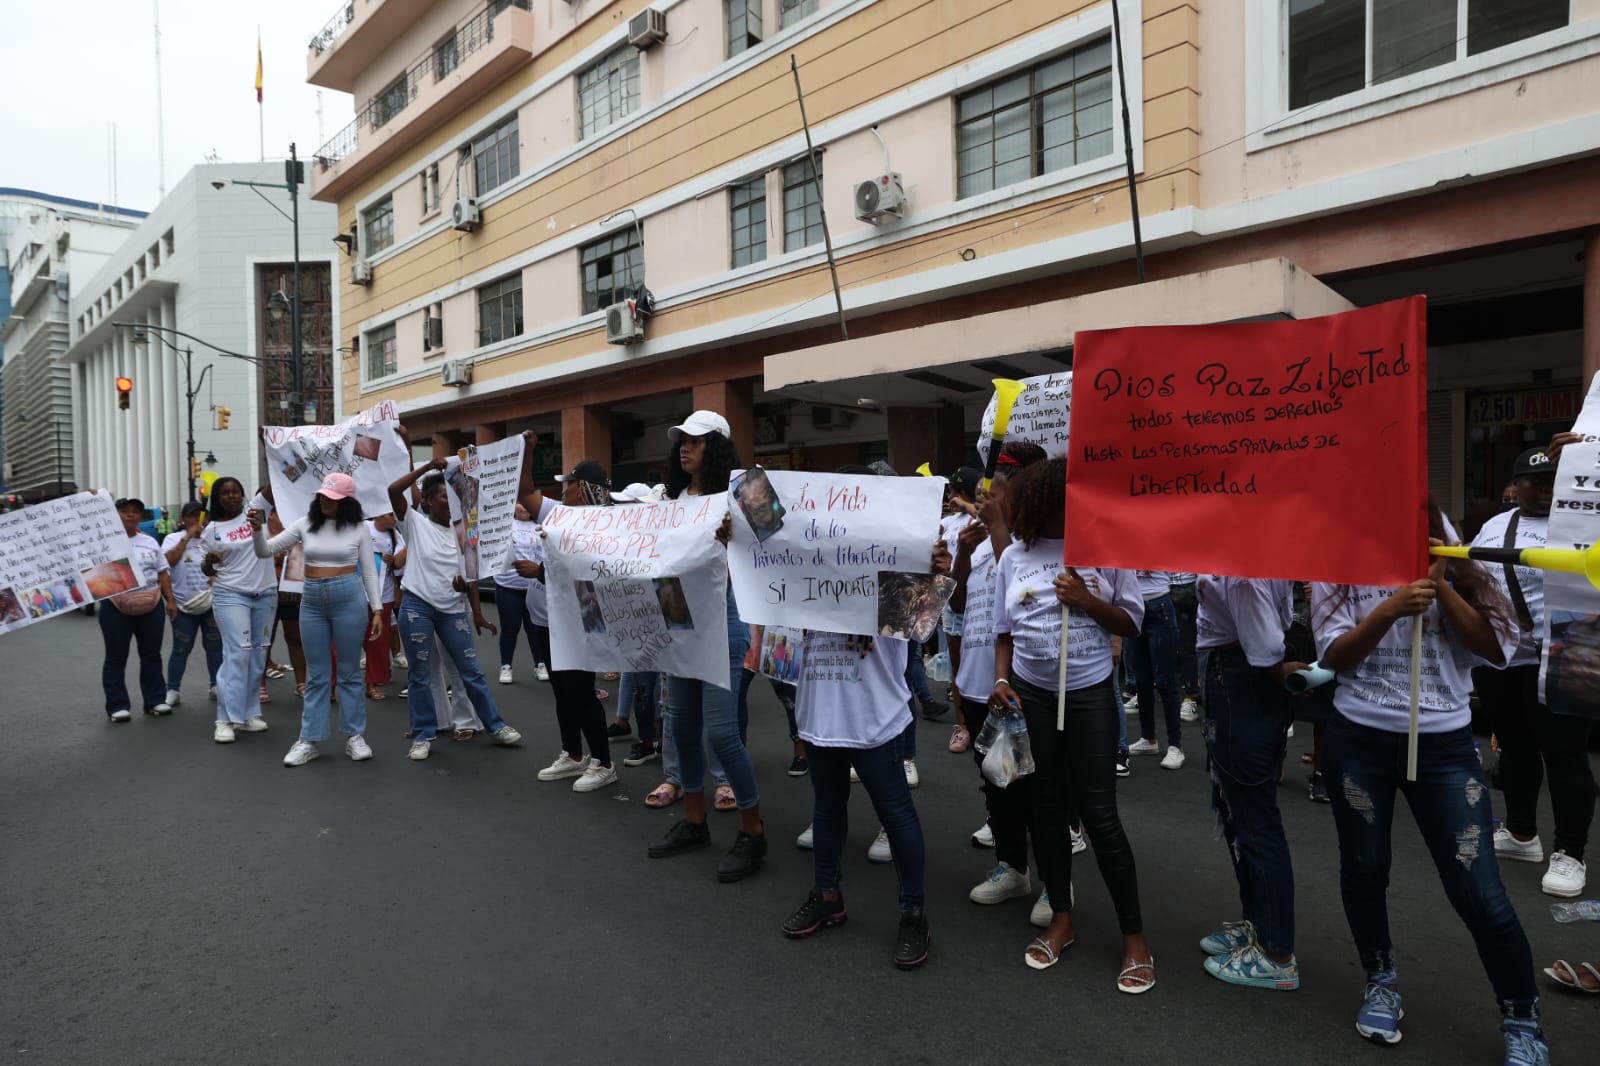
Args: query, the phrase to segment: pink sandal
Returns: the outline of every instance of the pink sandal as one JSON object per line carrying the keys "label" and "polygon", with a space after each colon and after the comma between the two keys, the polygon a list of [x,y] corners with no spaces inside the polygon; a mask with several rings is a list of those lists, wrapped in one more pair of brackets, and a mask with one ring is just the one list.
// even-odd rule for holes
{"label": "pink sandal", "polygon": [[713,807],[719,811],[732,811],[737,809],[736,795],[730,785],[720,785],[715,790]]}
{"label": "pink sandal", "polygon": [[663,808],[671,805],[681,799],[682,793],[679,786],[670,782],[663,782],[648,794],[644,801],[647,806],[653,808]]}
{"label": "pink sandal", "polygon": [[952,753],[965,753],[971,747],[971,736],[963,724],[958,723],[954,725],[948,746],[948,750]]}

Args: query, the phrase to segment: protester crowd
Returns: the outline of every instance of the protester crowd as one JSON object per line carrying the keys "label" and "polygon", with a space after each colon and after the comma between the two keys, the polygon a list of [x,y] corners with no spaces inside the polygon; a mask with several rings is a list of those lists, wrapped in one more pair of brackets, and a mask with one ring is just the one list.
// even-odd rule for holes
{"label": "protester crowd", "polygon": [[[841,863],[852,784],[863,786],[880,829],[868,857],[895,865],[900,920],[891,956],[899,968],[920,967],[931,955],[925,840],[917,813],[916,718],[950,722],[949,752],[972,754],[986,809],[972,841],[995,850],[996,866],[967,893],[975,904],[1031,897],[1037,935],[1021,947],[1022,962],[1039,971],[1057,965],[1075,940],[1074,863],[1090,850],[1112,901],[1123,952],[1110,971],[1118,992],[1143,995],[1156,987],[1157,967],[1141,912],[1135,826],[1119,816],[1116,785],[1147,755],[1165,771],[1184,770],[1183,724],[1200,724],[1211,800],[1240,902],[1200,944],[1207,973],[1234,986],[1298,989],[1293,868],[1280,808],[1287,744],[1297,721],[1313,730],[1308,798],[1332,806],[1344,909],[1365,978],[1354,1023],[1360,1036],[1388,1045],[1401,1040],[1402,988],[1387,910],[1396,799],[1404,795],[1447,896],[1475,943],[1501,1015],[1507,1063],[1548,1063],[1531,948],[1502,884],[1499,861],[1547,862],[1535,812],[1545,776],[1556,822],[1542,889],[1561,898],[1581,895],[1596,791],[1586,750],[1589,720],[1556,715],[1540,700],[1538,669],[1543,602],[1540,570],[1436,558],[1426,578],[1395,589],[1063,566],[1066,461],[1018,440],[999,450],[991,482],[971,467],[952,474],[940,528],[929,530],[928,568],[956,583],[936,636],[924,646],[889,636],[805,631],[796,673],[787,646],[763,660],[761,630],[743,622],[731,586],[726,595],[727,687],[658,673],[622,673],[616,719],[608,723],[594,673],[551,660],[542,525],[554,507],[613,507],[724,493],[741,462],[723,416],[702,410],[671,430],[664,485],[612,488],[604,465],[589,458],[558,478],[559,501],[535,488],[525,450],[511,565],[492,582],[499,624],[499,684],[511,684],[517,639],[526,632],[538,680],[551,685],[562,750],[536,778],[593,793],[618,781],[612,742],[629,742],[624,766],[661,762],[664,779],[646,803],[684,808],[648,856],[665,860],[710,846],[707,806],[738,812],[737,836],[714,868],[718,881],[735,882],[758,872],[768,851],[759,781],[747,747],[749,687],[765,675],[783,705],[794,750],[788,773],[813,784],[812,821],[797,843],[814,853],[814,878],[781,932],[804,938],[846,922]],[[197,636],[205,652],[217,743],[267,729],[264,680],[284,672],[267,658],[279,627],[290,635],[302,721],[283,762],[302,767],[333,734],[333,707],[349,759],[368,760],[366,702],[386,698],[391,666],[404,671],[410,760],[427,760],[441,732],[515,747],[523,734],[503,719],[473,635],[493,630],[452,528],[442,460],[433,460],[388,486],[391,515],[364,515],[349,475],[328,475],[307,514],[276,515],[270,488],[251,494],[233,477],[215,481],[207,514],[191,505],[161,545],[139,530],[140,500],[118,500],[133,556],[160,582],[103,604],[105,709],[114,723],[132,718],[124,677],[130,644],[137,642],[144,713],[165,716],[179,700]],[[1482,527],[1479,545],[1543,546],[1560,438],[1519,458],[1511,476],[1514,506]],[[1497,736],[1505,821],[1498,828],[1470,712],[1474,693]],[[1406,778],[1410,651],[1417,627],[1430,683],[1421,695],[1416,780]],[[1031,770],[989,766],[996,730],[1025,733]],[[1568,988],[1600,991],[1594,970],[1562,963],[1545,972]],[[303,551],[305,584],[297,596],[279,593],[283,557]],[[1286,685],[1313,677],[1312,659],[1332,681],[1291,697]],[[1431,506],[1431,541],[1456,541],[1445,516]],[[838,472],[863,479],[895,473],[879,462]],[[162,666],[162,606],[174,631],[170,659]],[[929,689],[928,665],[948,680],[948,703]],[[806,671],[812,661],[847,668]]]}

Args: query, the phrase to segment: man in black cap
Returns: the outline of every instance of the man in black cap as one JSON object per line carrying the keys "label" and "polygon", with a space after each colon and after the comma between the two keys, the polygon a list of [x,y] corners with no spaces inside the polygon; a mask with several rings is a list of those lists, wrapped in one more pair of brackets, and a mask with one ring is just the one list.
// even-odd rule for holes
{"label": "man in black cap", "polygon": [[[1503,669],[1481,667],[1473,671],[1474,685],[1500,744],[1499,782],[1505,797],[1505,820],[1494,836],[1497,858],[1535,863],[1545,860],[1536,820],[1541,781],[1548,776],[1554,827],[1554,846],[1541,887],[1547,894],[1564,897],[1579,896],[1586,884],[1584,852],[1595,807],[1594,782],[1587,756],[1588,718],[1554,715],[1538,695],[1544,608],[1542,572],[1532,567],[1506,564],[1487,567],[1509,597],[1521,629],[1521,641]],[[1511,472],[1517,506],[1487,521],[1472,544],[1478,547],[1545,548],[1557,466],[1543,448],[1531,448],[1517,457]]]}
{"label": "man in black cap", "polygon": [[562,502],[570,506],[607,505],[611,503],[609,478],[604,468],[599,462],[586,459],[578,463],[569,474],[556,475],[555,480],[562,484]]}

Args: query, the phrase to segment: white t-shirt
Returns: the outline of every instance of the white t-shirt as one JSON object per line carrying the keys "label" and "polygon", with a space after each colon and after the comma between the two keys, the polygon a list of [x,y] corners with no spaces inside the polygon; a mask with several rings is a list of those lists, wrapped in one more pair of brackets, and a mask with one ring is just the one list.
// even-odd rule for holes
{"label": "white t-shirt", "polygon": [[274,507],[259,493],[246,506],[237,517],[227,520],[213,520],[207,527],[203,538],[208,552],[219,552],[223,559],[216,569],[213,586],[251,595],[276,590],[277,576],[271,559],[261,559],[256,556],[252,541],[252,530],[244,515],[249,509],[257,509],[270,516]]}
{"label": "white t-shirt", "polygon": [[299,544],[304,551],[305,565],[329,568],[355,566],[371,610],[376,611],[382,607],[379,567],[370,533],[364,520],[341,529],[332,521],[325,521],[320,529],[313,531],[310,527],[310,517],[303,517],[294,521],[280,533],[268,539],[264,527],[253,531],[253,547],[259,557],[270,558]]}
{"label": "white t-shirt", "polygon": [[[1058,683],[1062,607],[1052,587],[1055,576],[1063,570],[1063,540],[1040,540],[1030,549],[1015,540],[1000,557],[994,632],[1011,634],[1013,646],[1012,677],[1054,692]],[[1114,668],[1109,634],[1084,611],[1074,611],[1069,614],[1067,691],[1090,687],[1108,678]],[[1086,568],[1076,570],[1093,595],[1126,611],[1136,626],[1142,626],[1145,605],[1132,571]]]}
{"label": "white t-shirt", "polygon": [[160,574],[168,572],[170,567],[160,546],[153,537],[141,531],[129,537],[129,558],[139,572],[142,586],[157,585]]}
{"label": "white t-shirt", "polygon": [[[1543,572],[1539,569],[1518,564],[1513,567],[1533,624],[1532,630],[1521,632],[1519,644],[1506,666],[1532,665],[1541,662],[1540,648],[1544,611]],[[1542,548],[1547,546],[1548,517],[1536,517],[1523,514],[1519,516],[1514,548]],[[1510,517],[1518,511],[1514,508],[1491,518],[1486,522],[1472,543],[1476,547],[1502,547]],[[1485,567],[1504,593],[1510,598],[1503,564],[1484,563]]]}
{"label": "white t-shirt", "polygon": [[[1339,685],[1334,694],[1334,706],[1352,722],[1391,732],[1406,732],[1409,722],[1409,686],[1412,632],[1418,618],[1402,618],[1389,629],[1371,653],[1351,669],[1338,674]],[[1469,697],[1472,690],[1471,668],[1485,663],[1459,643],[1445,625],[1437,603],[1419,618],[1424,624],[1420,667],[1419,732],[1440,733],[1462,728],[1470,723]],[[1391,588],[1333,585],[1318,583],[1312,585],[1311,617],[1319,658],[1340,637],[1349,632],[1390,596]],[[1503,651],[1508,657],[1518,644],[1515,626],[1497,633]]]}
{"label": "white t-shirt", "polygon": [[375,553],[379,558],[379,567],[382,601],[386,604],[393,603],[395,598],[395,579],[397,571],[381,562],[382,555],[396,556],[405,549],[406,542],[397,525],[387,533],[378,529],[372,520],[367,520],[368,533],[372,539]]}
{"label": "white t-shirt", "polygon": [[1172,582],[1171,575],[1166,572],[1160,571],[1138,570],[1136,574],[1139,586],[1141,597],[1148,600],[1169,594]]}
{"label": "white t-shirt", "polygon": [[948,550],[953,557],[957,551],[957,542],[962,531],[975,520],[967,513],[959,512],[943,517],[940,522],[940,535]]}
{"label": "white t-shirt", "polygon": [[[547,588],[543,580],[529,579],[525,595],[526,606],[529,618],[537,625],[548,626],[549,622],[548,615]],[[528,560],[543,565],[545,561],[543,537],[536,533],[529,548]]]}
{"label": "white t-shirt", "polygon": [[186,545],[177,565],[170,567],[172,589],[176,600],[180,605],[210,588],[210,582],[200,568],[206,552],[203,533],[200,538],[190,539],[186,530],[179,530],[167,535],[160,544],[163,556],[181,544]]}
{"label": "white t-shirt", "polygon": [[876,636],[873,648],[864,658],[858,649],[846,646],[847,641],[868,639],[820,631],[806,631],[795,710],[799,735],[805,741],[822,747],[872,749],[895,739],[912,720],[909,704],[912,695],[905,679],[908,657],[906,640]]}
{"label": "white t-shirt", "polygon": [[[514,520],[512,533],[513,543],[513,561],[536,561],[532,555],[534,543],[540,539],[537,524],[531,521]],[[526,590],[533,579],[522,577],[513,566],[508,566],[505,570],[493,576],[497,585],[509,589]]]}
{"label": "white t-shirt", "polygon": [[409,507],[401,524],[408,545],[407,563],[401,585],[407,594],[417,596],[442,612],[453,614],[464,613],[468,608],[467,595],[453,588],[454,577],[465,575],[461,548],[453,526],[437,524],[415,507]]}
{"label": "white t-shirt", "polygon": [[1293,621],[1293,587],[1289,581],[1208,576],[1198,578],[1197,589],[1199,602],[1196,620],[1196,649],[1218,648],[1237,642],[1251,666],[1272,667],[1285,660],[1284,635]]}
{"label": "white t-shirt", "polygon": [[994,607],[999,577],[991,539],[986,538],[972,551],[971,569],[966,582],[966,597],[956,686],[964,699],[984,702],[995,684]]}
{"label": "white t-shirt", "polygon": [[1169,574],[1172,586],[1196,584],[1199,576],[1193,573],[1179,572],[1173,572]]}

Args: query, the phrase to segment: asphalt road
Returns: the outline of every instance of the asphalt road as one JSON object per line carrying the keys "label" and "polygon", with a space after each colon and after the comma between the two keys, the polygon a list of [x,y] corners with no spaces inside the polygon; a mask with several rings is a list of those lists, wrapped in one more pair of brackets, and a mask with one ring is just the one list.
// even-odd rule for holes
{"label": "asphalt road", "polygon": [[[1090,863],[1077,876],[1078,940],[1059,967],[1039,974],[1023,966],[1029,900],[983,909],[965,897],[993,860],[967,843],[983,816],[971,759],[943,751],[949,727],[923,725],[919,808],[928,838],[933,958],[923,970],[901,974],[889,963],[896,915],[893,869],[864,861],[876,825],[864,796],[857,797],[845,869],[849,924],[804,942],[785,941],[777,927],[808,891],[811,859],[791,843],[810,818],[809,783],[784,776],[788,753],[780,708],[758,684],[751,735],[773,847],[765,871],[738,886],[715,883],[714,864],[736,831],[733,815],[712,814],[714,850],[656,862],[644,850],[682,810],[649,811],[641,799],[659,780],[659,763],[622,771],[620,787],[584,796],[534,778],[558,748],[550,698],[520,649],[516,684],[494,689],[505,717],[528,735],[521,751],[443,741],[425,764],[405,760],[403,701],[370,704],[371,763],[351,764],[329,743],[322,759],[293,771],[280,765],[299,715],[288,679],[272,683],[271,731],[225,747],[211,743],[211,708],[192,674],[186,701],[171,718],[107,724],[99,688],[100,643],[95,620],[73,615],[0,637],[0,917],[0,1063],[197,1063],[883,1062],[1072,1061],[1084,1063],[1499,1063],[1495,1003],[1468,938],[1446,903],[1409,818],[1398,819],[1391,905],[1405,994],[1404,1043],[1378,1050],[1352,1032],[1362,981],[1339,903],[1331,816],[1294,786],[1282,799],[1295,858],[1302,990],[1288,994],[1227,987],[1204,975],[1196,940],[1237,913],[1237,891],[1213,829],[1197,733],[1187,737],[1188,767],[1170,773],[1143,759],[1121,789],[1123,815],[1140,865],[1145,922],[1158,964],[1158,988],[1139,998],[1114,991],[1120,941],[1104,888]],[[1558,956],[1600,961],[1600,925],[1557,926],[1537,885],[1543,868],[1516,863],[1505,874],[1541,966]],[[1550,991],[1543,1010],[1557,1062],[1593,1061],[1600,1043],[1600,999]]]}

